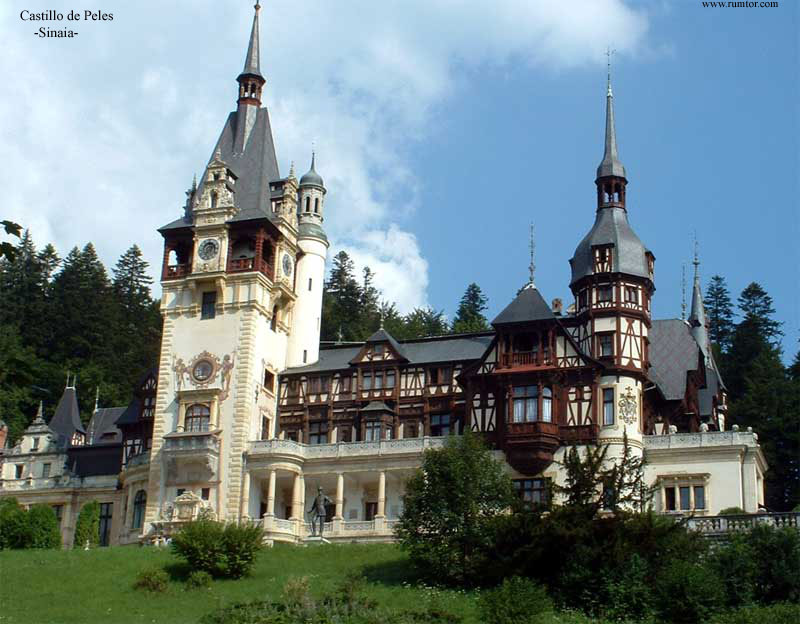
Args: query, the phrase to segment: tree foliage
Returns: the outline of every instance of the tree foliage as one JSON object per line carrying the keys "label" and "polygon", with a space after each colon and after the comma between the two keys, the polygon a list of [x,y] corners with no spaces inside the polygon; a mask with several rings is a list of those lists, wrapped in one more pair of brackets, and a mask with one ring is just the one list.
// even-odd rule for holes
{"label": "tree foliage", "polygon": [[475,283],[470,283],[461,299],[459,306],[454,319],[452,329],[454,333],[465,333],[485,331],[490,329],[489,325],[484,313],[487,309],[487,299],[483,294],[479,286]]}
{"label": "tree foliage", "polygon": [[88,543],[89,548],[99,546],[100,536],[100,504],[96,501],[91,501],[83,505],[79,513],[75,529],[73,549],[84,549]]}
{"label": "tree foliage", "polygon": [[706,292],[704,303],[709,325],[709,338],[721,351],[725,351],[729,348],[734,326],[733,320],[734,314],[729,292],[724,277],[715,274],[711,279]]}
{"label": "tree foliage", "polygon": [[475,582],[475,571],[485,563],[486,545],[492,534],[491,520],[509,509],[516,500],[511,482],[502,463],[494,459],[490,451],[478,436],[467,431],[463,435],[449,437],[443,449],[430,449],[425,451],[421,467],[406,483],[403,512],[396,530],[403,548],[408,551],[412,560],[422,573],[436,581],[469,584]]}

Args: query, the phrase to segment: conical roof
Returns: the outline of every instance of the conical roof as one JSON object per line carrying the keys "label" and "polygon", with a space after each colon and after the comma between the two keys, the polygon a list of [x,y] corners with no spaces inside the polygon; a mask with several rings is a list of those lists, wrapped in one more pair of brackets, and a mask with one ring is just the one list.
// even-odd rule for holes
{"label": "conical roof", "polygon": [[616,136],[612,89],[611,84],[609,79],[607,90],[607,102],[605,136],[605,146],[603,159],[597,169],[597,178],[612,176],[626,178],[626,173],[624,167],[619,159]]}
{"label": "conical roof", "polygon": [[255,6],[255,11],[244,67],[240,76],[249,75],[257,76],[263,78],[260,69],[259,30],[259,18],[260,4],[257,2]]}
{"label": "conical roof", "polygon": [[76,431],[81,433],[85,436],[86,432],[81,421],[77,400],[76,391],[73,385],[66,387],[58,404],[54,415],[49,424],[50,429],[57,435],[57,441],[59,446],[68,446],[71,440],[73,435]]}
{"label": "conical roof", "polygon": [[315,186],[324,188],[324,184],[323,180],[316,170],[315,167],[315,153],[312,153],[312,158],[310,170],[302,176],[299,182],[299,187],[310,186]]}
{"label": "conical roof", "polygon": [[529,284],[522,289],[511,303],[504,308],[496,318],[492,321],[492,325],[498,325],[514,323],[519,323],[556,318],[550,307],[533,284]]}

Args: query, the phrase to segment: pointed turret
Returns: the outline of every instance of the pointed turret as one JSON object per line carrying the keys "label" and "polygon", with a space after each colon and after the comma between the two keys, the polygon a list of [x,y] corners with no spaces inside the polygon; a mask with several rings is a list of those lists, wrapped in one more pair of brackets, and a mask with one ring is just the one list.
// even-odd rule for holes
{"label": "pointed turret", "polygon": [[259,18],[260,5],[257,1],[254,6],[255,12],[247,52],[244,67],[240,76],[254,76],[264,78],[260,71],[259,28]]}
{"label": "pointed turret", "polygon": [[691,327],[691,332],[695,340],[705,356],[707,364],[712,365],[713,360],[711,355],[710,343],[700,281],[697,242],[695,242],[694,267],[694,279],[691,306],[691,312],[688,321]]}
{"label": "pointed turret", "polygon": [[624,167],[619,159],[616,136],[615,125],[612,87],[609,73],[607,87],[606,119],[605,134],[605,147],[603,159],[597,170],[597,178],[610,177],[615,177],[626,178],[626,173]]}
{"label": "pointed turret", "polygon": [[236,135],[234,147],[234,153],[241,153],[245,150],[250,133],[255,123],[257,112],[261,105],[261,95],[263,86],[266,81],[260,70],[259,31],[259,17],[260,5],[256,2],[254,18],[243,71],[237,78],[239,85],[239,92]]}

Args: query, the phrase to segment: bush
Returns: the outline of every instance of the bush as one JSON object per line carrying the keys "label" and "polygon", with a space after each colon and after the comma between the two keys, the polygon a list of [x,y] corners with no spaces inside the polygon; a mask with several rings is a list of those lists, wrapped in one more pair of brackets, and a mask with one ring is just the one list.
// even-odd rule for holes
{"label": "bush", "polygon": [[0,499],[0,550],[5,549],[14,549],[25,548],[27,531],[27,515],[24,509],[20,506],[15,498]]}
{"label": "bush", "polygon": [[99,543],[99,528],[100,506],[97,501],[91,501],[82,507],[76,523],[73,548],[78,549],[83,549],[88,541],[89,547],[96,547]]}
{"label": "bush", "polygon": [[604,617],[613,621],[639,621],[651,616],[653,611],[652,589],[649,582],[647,562],[637,552],[631,556],[628,566],[606,572],[606,581],[603,594],[604,600],[600,610]]}
{"label": "bush", "polygon": [[194,570],[189,575],[186,581],[186,584],[189,589],[205,589],[210,588],[213,578],[208,572],[201,570]]}
{"label": "bush", "polygon": [[676,560],[667,563],[656,582],[655,591],[658,609],[662,618],[667,621],[682,624],[693,624],[707,621],[710,616],[719,610],[723,603],[725,595],[722,583],[708,566],[695,562]]}
{"label": "bush", "polygon": [[754,606],[742,608],[717,615],[711,619],[710,624],[797,624],[800,620],[800,604],[779,603],[769,606]]}
{"label": "bush", "polygon": [[738,507],[730,507],[721,510],[718,515],[722,516],[731,515],[745,515],[746,513],[744,510]]}
{"label": "bush", "polygon": [[133,586],[136,589],[157,593],[162,593],[167,590],[169,578],[167,573],[162,568],[152,568],[138,573]]}
{"label": "bush", "polygon": [[216,521],[202,519],[187,524],[172,538],[172,547],[174,552],[185,559],[193,569],[202,570],[215,577],[224,577],[239,578],[248,574],[254,563],[257,552],[262,548],[263,532],[259,526],[253,525],[224,524]]}
{"label": "bush", "polygon": [[711,552],[708,563],[722,583],[725,593],[725,604],[730,607],[738,607],[751,604],[755,597],[755,583],[758,570],[753,552],[744,535],[734,535],[730,540],[720,545]]}
{"label": "bush", "polygon": [[553,605],[544,587],[530,580],[516,576],[505,580],[499,587],[482,592],[478,601],[478,605],[483,622],[490,624],[534,624],[541,621],[542,615],[552,611]]}
{"label": "bush", "polygon": [[56,549],[61,548],[62,543],[60,530],[58,520],[54,511],[51,506],[44,504],[38,504],[31,506],[27,513],[27,539],[26,548]]}

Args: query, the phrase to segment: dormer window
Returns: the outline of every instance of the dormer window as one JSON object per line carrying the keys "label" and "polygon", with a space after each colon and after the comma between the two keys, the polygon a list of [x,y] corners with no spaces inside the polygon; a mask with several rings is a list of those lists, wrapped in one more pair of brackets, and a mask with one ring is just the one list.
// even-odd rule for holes
{"label": "dormer window", "polygon": [[625,289],[625,302],[627,303],[638,304],[638,290],[636,287],[626,286]]}
{"label": "dormer window", "polygon": [[216,192],[212,192],[210,195],[210,203],[211,209],[215,209],[217,206],[218,197]]}
{"label": "dormer window", "polygon": [[612,272],[612,261],[613,251],[610,246],[603,246],[601,247],[594,247],[594,273]]}
{"label": "dormer window", "polygon": [[214,173],[213,176],[214,181],[219,181],[220,179],[220,173]]}

